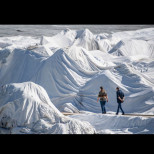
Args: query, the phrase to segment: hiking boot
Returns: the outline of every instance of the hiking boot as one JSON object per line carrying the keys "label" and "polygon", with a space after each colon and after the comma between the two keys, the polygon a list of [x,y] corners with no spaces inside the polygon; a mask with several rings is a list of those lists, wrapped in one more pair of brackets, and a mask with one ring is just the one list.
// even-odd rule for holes
{"label": "hiking boot", "polygon": [[115,114],[118,115],[118,113]]}
{"label": "hiking boot", "polygon": [[122,113],[122,115],[125,115],[125,113]]}

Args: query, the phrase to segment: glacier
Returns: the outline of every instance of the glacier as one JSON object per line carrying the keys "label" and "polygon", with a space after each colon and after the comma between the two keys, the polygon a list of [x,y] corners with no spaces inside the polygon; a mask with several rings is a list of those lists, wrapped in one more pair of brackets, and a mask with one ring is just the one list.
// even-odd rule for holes
{"label": "glacier", "polygon": [[[119,134],[123,133],[127,134],[143,133],[147,134],[154,133],[153,127],[154,125],[154,68],[154,28],[147,28],[130,31],[125,31],[110,33],[104,33],[94,34],[88,29],[74,30],[67,28],[52,36],[43,36],[39,37],[29,36],[18,36],[0,37],[0,127],[0,133],[12,133],[16,134],[21,133],[25,134],[29,133],[36,134],[40,133],[53,134],[92,134],[96,133],[101,134]],[[131,114],[136,114],[149,115],[149,117],[135,116],[129,116],[115,115],[117,107],[116,98],[116,93],[115,89],[118,85],[124,91],[126,98],[123,107],[125,112]],[[108,93],[109,101],[106,105],[108,114],[102,116],[100,104],[96,102],[100,86],[103,86]],[[62,112],[79,113],[74,115],[64,116]]]}

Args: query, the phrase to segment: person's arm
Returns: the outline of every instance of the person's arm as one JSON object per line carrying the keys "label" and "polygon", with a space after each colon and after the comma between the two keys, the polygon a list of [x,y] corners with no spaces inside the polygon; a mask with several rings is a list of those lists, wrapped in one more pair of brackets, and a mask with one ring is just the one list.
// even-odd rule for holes
{"label": "person's arm", "polygon": [[97,98],[97,103],[99,101],[100,97],[100,91]]}
{"label": "person's arm", "polygon": [[108,101],[108,96],[106,95],[107,103]]}
{"label": "person's arm", "polygon": [[118,96],[118,99],[123,102],[125,98],[124,96],[122,100],[119,94]]}
{"label": "person's arm", "polygon": [[118,98],[121,102],[122,100],[119,95]]}
{"label": "person's arm", "polygon": [[97,97],[97,103],[99,101],[99,97]]}

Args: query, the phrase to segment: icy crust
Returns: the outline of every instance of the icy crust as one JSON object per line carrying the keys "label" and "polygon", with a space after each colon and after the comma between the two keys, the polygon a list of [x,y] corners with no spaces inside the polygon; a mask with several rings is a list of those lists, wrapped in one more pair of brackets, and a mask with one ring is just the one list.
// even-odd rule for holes
{"label": "icy crust", "polygon": [[25,128],[29,129],[30,132],[36,133],[40,133],[69,134],[95,133],[95,129],[87,122],[80,122],[82,121],[71,119],[73,118],[66,117],[60,113],[58,109],[53,105],[48,96],[46,92],[42,87],[31,82],[26,82],[22,83],[10,84],[3,86],[0,92],[0,126],[1,128],[12,129],[11,132],[14,133],[21,133]]}

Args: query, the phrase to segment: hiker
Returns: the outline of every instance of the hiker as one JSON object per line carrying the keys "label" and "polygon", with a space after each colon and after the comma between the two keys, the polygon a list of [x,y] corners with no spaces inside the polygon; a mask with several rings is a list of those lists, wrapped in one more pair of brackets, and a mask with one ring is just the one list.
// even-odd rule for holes
{"label": "hiker", "polygon": [[124,115],[124,112],[121,105],[124,101],[124,97],[125,99],[124,94],[119,88],[119,87],[116,88],[117,100],[118,106],[117,110],[116,115],[118,115],[119,111],[120,108],[122,112],[122,115]]}
{"label": "hiker", "polygon": [[108,97],[106,91],[102,88],[104,87],[100,87],[100,91],[98,95],[97,102],[98,102],[100,98],[100,103],[102,111],[102,114],[106,114],[106,112],[105,105],[107,101],[108,103]]}

